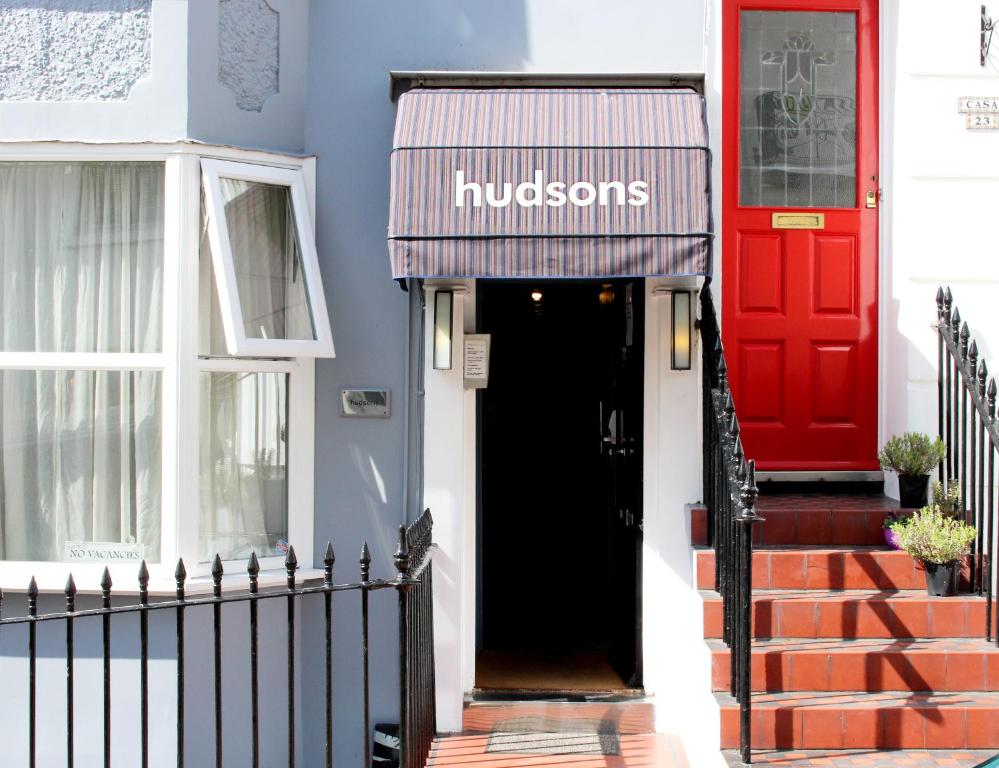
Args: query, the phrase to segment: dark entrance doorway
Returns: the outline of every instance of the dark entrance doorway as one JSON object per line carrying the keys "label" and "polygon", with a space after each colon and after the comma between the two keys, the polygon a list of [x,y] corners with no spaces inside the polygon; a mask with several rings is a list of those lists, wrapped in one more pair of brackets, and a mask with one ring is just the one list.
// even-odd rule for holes
{"label": "dark entrance doorway", "polygon": [[615,690],[641,687],[640,610],[644,324],[644,285],[640,279],[606,282],[479,282],[479,329],[492,337],[489,386],[480,393],[479,411],[478,642],[476,685],[479,689],[555,691]]}

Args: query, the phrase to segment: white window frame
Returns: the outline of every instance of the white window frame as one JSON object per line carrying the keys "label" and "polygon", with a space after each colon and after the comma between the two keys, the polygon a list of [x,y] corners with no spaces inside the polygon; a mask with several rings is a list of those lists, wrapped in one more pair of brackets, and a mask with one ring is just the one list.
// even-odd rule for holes
{"label": "white window frame", "polygon": [[[226,343],[230,355],[241,357],[334,357],[333,338],[321,280],[311,218],[309,214],[303,173],[299,170],[204,158],[201,162],[203,184],[205,193],[208,232]],[[245,332],[244,317],[236,280],[235,261],[231,246],[220,182],[220,177],[287,187],[290,193],[312,323],[316,339],[265,339],[248,337]]]}
{"label": "white window frame", "polygon": [[[314,485],[315,363],[312,356],[267,355],[287,359],[213,358],[199,357],[199,316],[202,160],[225,161],[272,170],[297,177],[299,199],[292,202],[309,227],[309,242],[314,243],[315,158],[186,143],[109,145],[12,143],[0,146],[0,162],[164,162],[165,175],[162,351],[154,353],[68,353],[0,352],[0,369],[37,370],[147,370],[161,372],[162,503],[160,563],[149,563],[151,594],[171,594],[176,560],[183,558],[189,577],[189,594],[210,586],[210,563],[198,561],[200,509],[200,376],[203,371],[283,372],[288,374],[288,540],[295,548],[302,579],[313,573]],[[34,576],[41,590],[61,592],[71,571],[81,592],[97,592],[105,564],[0,560],[0,589],[21,591]],[[109,566],[116,594],[137,592],[136,564],[113,564]],[[234,588],[245,588],[246,560],[224,561],[225,571]],[[266,583],[268,569],[283,575],[284,557],[262,557],[262,583]],[[322,304],[313,305],[320,318],[328,318],[317,267],[311,284],[319,286]]]}

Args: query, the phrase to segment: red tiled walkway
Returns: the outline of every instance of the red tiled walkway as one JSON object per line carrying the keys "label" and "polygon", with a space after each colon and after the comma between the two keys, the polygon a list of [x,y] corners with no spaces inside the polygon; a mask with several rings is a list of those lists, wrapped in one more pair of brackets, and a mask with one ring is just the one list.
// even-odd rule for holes
{"label": "red tiled walkway", "polygon": [[[504,752],[487,752],[490,734],[442,737],[436,740],[426,768],[438,768],[473,765],[477,768],[544,768],[550,766],[571,766],[575,768],[690,768],[680,745],[674,737],[660,734],[647,734],[619,735],[619,754],[522,754],[516,752],[516,746],[506,745]],[[525,734],[525,749],[531,749],[529,737],[536,734]]]}
{"label": "red tiled walkway", "polygon": [[[973,768],[982,764],[995,753],[970,751],[953,752],[949,751],[901,751],[881,752],[866,750],[836,751],[754,752],[753,764],[761,766],[776,766],[780,768],[816,768],[820,766],[827,768],[941,768]],[[737,755],[730,753],[726,755],[730,766],[741,766]]]}

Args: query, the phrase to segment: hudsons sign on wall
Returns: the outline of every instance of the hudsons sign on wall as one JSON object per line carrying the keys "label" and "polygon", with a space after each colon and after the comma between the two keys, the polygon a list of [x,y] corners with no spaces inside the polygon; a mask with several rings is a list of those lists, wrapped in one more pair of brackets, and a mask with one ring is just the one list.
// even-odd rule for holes
{"label": "hudsons sign on wall", "polygon": [[502,89],[416,89],[401,95],[391,162],[392,192],[388,238],[394,277],[583,277],[706,274],[710,267],[709,164],[702,98],[690,90]]}

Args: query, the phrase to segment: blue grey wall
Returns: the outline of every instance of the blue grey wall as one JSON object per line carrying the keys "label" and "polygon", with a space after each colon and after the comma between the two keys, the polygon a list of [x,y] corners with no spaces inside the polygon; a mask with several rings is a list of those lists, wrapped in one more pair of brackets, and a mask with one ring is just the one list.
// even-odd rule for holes
{"label": "blue grey wall", "polygon": [[[330,535],[352,547],[359,539],[368,538],[376,561],[389,563],[394,544],[394,528],[402,516],[404,477],[403,403],[407,346],[407,296],[391,281],[385,238],[388,213],[389,154],[396,108],[389,98],[389,70],[446,70],[686,73],[704,71],[704,2],[638,0],[624,4],[595,0],[428,0],[417,3],[346,0],[314,0],[311,7],[304,150],[318,155],[317,218],[319,250],[338,356],[317,366],[316,553]],[[396,719],[397,694],[393,613],[377,616],[372,647],[374,721]],[[388,386],[393,390],[395,407],[391,420],[348,420],[337,416],[338,389],[354,385]],[[361,752],[361,729],[357,724],[356,668],[350,677],[339,679],[335,703],[338,729],[337,759],[349,759]],[[345,665],[356,651],[343,641],[337,651]],[[313,736],[321,732],[321,719],[304,724]]]}

